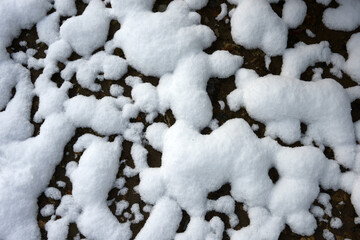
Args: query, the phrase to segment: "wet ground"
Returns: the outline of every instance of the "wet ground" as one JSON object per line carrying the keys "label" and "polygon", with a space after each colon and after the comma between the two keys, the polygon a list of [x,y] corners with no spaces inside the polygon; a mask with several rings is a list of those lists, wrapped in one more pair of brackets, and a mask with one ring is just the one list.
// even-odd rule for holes
{"label": "wet ground", "polygon": [[[223,0],[209,0],[208,6],[199,11],[202,17],[202,23],[208,26],[216,33],[217,41],[204,52],[211,53],[217,50],[227,50],[234,54],[245,57],[243,67],[253,69],[261,76],[269,74],[279,74],[281,69],[282,61],[281,57],[272,57],[269,69],[265,68],[264,53],[260,50],[248,50],[235,44],[232,40],[230,32],[230,24],[226,22],[228,17],[216,22],[215,18],[220,12],[220,4],[225,2],[230,10],[235,7]],[[340,32],[327,29],[322,23],[322,14],[325,7],[316,3],[312,0],[307,0],[307,15],[303,24],[298,28],[289,31],[288,42],[288,47],[293,47],[296,43],[301,41],[307,44],[317,43],[324,40],[329,41],[332,51],[338,53],[347,58],[346,43],[354,32],[360,32],[360,27],[352,32]],[[355,240],[360,238],[360,225],[355,225],[354,220],[356,215],[348,194],[342,191],[330,191],[320,190],[331,195],[332,213],[333,217],[339,217],[344,225],[338,229],[331,229],[330,224],[330,217],[326,215],[324,221],[318,222],[318,227],[314,235],[309,237],[302,237],[292,233],[288,226],[281,234],[279,239],[286,240],[299,239],[304,240],[324,239],[322,235],[324,229],[329,229],[335,236],[337,240],[348,238]],[[232,118],[243,118],[251,124],[259,124],[259,129],[255,132],[260,138],[264,137],[265,125],[250,118],[245,109],[232,113],[227,106],[221,111],[218,100],[226,102],[226,96],[235,89],[234,76],[227,79],[221,79],[213,78],[208,81],[207,90],[213,104],[213,117],[218,120],[220,125]],[[73,145],[80,136],[86,133],[98,134],[89,129],[78,128],[75,135],[65,147],[63,159],[56,169],[48,187],[56,187],[61,191],[62,195],[71,194],[72,190],[71,182],[65,175],[66,164],[71,161],[79,161],[82,152],[73,152]],[[71,80],[74,86],[69,93],[70,98],[77,95],[94,95],[98,98],[111,95],[109,91],[111,84],[120,84],[124,89],[124,95],[130,97],[130,88],[122,81],[129,75],[141,77],[144,82],[149,82],[156,86],[159,79],[142,75],[130,66],[128,72],[120,81],[105,80],[100,82],[102,89],[98,94],[82,88],[77,82],[75,75]],[[139,203],[141,212],[144,216],[144,220],[131,226],[134,238],[143,226],[150,214],[142,210],[145,205],[133,188],[139,184],[139,176],[126,179],[128,191],[125,195],[117,195],[118,190],[114,189],[109,192],[108,200],[113,200],[109,207],[115,216],[115,203],[125,199],[131,204]],[[24,51],[28,48],[33,48],[37,50],[36,58],[44,58],[47,47],[45,43],[36,43],[37,37],[36,28],[29,30],[24,30],[8,49],[9,54],[20,50]],[[319,63],[308,69],[301,75],[301,80],[310,81],[313,74],[312,69],[318,67],[323,68],[323,78],[329,77],[335,79],[345,88],[357,85],[346,74],[340,79],[330,73],[331,64]],[[56,208],[61,202],[47,198],[43,193],[38,199],[39,208],[38,221],[41,231],[42,239],[47,239],[45,224],[51,218],[41,216],[40,209],[47,204],[54,204]],[[124,141],[121,159],[125,161],[119,169],[117,177],[122,177],[125,166],[135,167],[130,152],[132,143]],[[148,155],[148,163],[150,167],[161,167],[161,153],[147,145]],[[238,230],[248,225],[249,221],[241,203],[236,203],[236,212],[240,221],[239,225],[234,228]],[[215,199],[225,195],[230,195],[230,184],[225,184],[219,190],[208,195],[208,199]],[[170,110],[164,115],[158,116],[154,121],[163,122],[170,126],[176,121]],[[352,103],[352,116],[354,122],[360,119],[360,99]],[[212,211],[207,213],[206,217],[207,221],[214,216],[218,216],[225,222],[225,229],[230,227],[229,220],[226,215]],[[170,0],[158,0],[154,6],[153,11],[164,11]],[[183,210],[183,218],[177,232],[184,232],[189,221],[189,216]],[[68,239],[72,239],[78,234],[83,237],[73,222],[69,228]],[[121,26],[117,21],[113,20],[107,38],[111,39],[114,34]],[[272,5],[275,12],[281,16],[283,1]],[[141,113],[132,122],[143,122],[146,128],[149,124],[145,122],[145,114]],[[268,174],[275,183],[278,179],[278,175],[275,169],[271,169]],[[34,116],[40,100],[34,96],[32,111],[32,116]],[[42,71],[30,69],[33,83]],[[86,6],[81,1],[77,1],[78,15],[82,13]],[[59,74],[54,74],[52,80],[60,86],[63,81]],[[130,207],[125,210],[123,214],[117,217],[120,222],[126,221],[125,212],[131,213]],[[38,135],[41,124],[33,122],[35,129],[34,136]],[[325,153],[328,158],[334,158],[331,148],[326,148]],[[316,35],[315,39],[306,35],[305,29],[309,29]],[[58,188],[56,182],[60,180],[66,183],[66,188]],[[114,54],[124,57],[122,50],[117,48]],[[201,133],[208,134],[212,131],[208,128],[204,128]],[[77,60],[80,56],[73,54],[69,60]],[[20,41],[27,41],[27,47],[20,46]],[[330,7],[337,7],[336,2],[332,0]],[[63,63],[58,64],[60,71],[64,68]],[[302,123],[302,130],[306,132],[306,125]],[[225,232],[222,239],[230,239]],[[290,146],[301,146],[299,142]],[[314,201],[314,205],[322,205]],[[116,136],[110,136],[111,141]],[[61,22],[67,19],[62,17]],[[104,50],[101,48],[96,51]],[[280,144],[284,145],[279,139]]]}

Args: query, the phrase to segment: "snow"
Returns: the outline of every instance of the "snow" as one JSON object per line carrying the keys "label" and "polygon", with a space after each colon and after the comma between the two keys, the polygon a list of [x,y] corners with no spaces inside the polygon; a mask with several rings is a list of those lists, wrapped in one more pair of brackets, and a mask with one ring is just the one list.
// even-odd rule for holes
{"label": "snow", "polygon": [[360,86],[353,86],[355,87],[350,87],[346,89],[347,92],[349,96],[351,102],[355,101],[356,99],[360,98]]}
{"label": "snow", "polygon": [[[239,56],[233,55],[226,51],[217,51],[210,55],[203,53],[183,59],[173,74],[165,74],[160,80],[158,88],[160,103],[160,112],[164,113],[169,108],[171,108],[174,115],[177,120],[184,120],[195,126],[196,128],[201,129],[209,125],[212,117],[212,107],[210,99],[206,92],[206,86],[207,80],[211,77],[225,78],[230,76],[243,64],[243,58]],[[188,101],[181,101],[184,97]]]}
{"label": "snow", "polygon": [[328,194],[324,193],[320,193],[317,199],[319,203],[325,207],[325,208],[324,212],[329,216],[331,217],[332,215],[332,205],[330,203],[330,196]]}
{"label": "snow", "polygon": [[123,87],[119,86],[121,85],[112,84],[110,88],[110,93],[113,97],[117,97],[122,96],[122,95],[124,91]]}
{"label": "snow", "polygon": [[125,188],[120,189],[118,193],[118,195],[126,195],[128,191],[128,188],[124,187]]}
{"label": "snow", "polygon": [[283,57],[283,63],[281,73],[280,75],[297,78],[300,79],[300,75],[310,66],[314,66],[318,62],[323,62],[330,63],[331,59],[331,51],[328,42],[323,41],[318,44],[306,45],[302,43],[297,44],[294,48],[290,48],[285,50]]}
{"label": "snow", "polygon": [[[4,87],[1,92],[5,93],[0,99],[3,105],[7,104],[6,109],[2,112],[0,112],[0,120],[2,123],[3,128],[0,128],[0,143],[5,144],[11,141],[19,141],[24,140],[32,136],[33,132],[33,127],[29,120],[30,116],[31,104],[30,102],[33,96],[33,87],[29,79],[29,72],[18,65],[14,65],[12,66],[5,63],[0,68],[4,68],[6,69],[5,73],[9,73],[9,75],[4,77],[0,79],[0,82],[4,81]],[[10,100],[11,88],[16,87],[16,92],[14,97]],[[15,81],[11,82],[8,80],[14,79],[15,77]],[[11,66],[8,69],[7,66]],[[16,72],[18,75],[16,76]]]}
{"label": "snow", "polygon": [[124,59],[117,56],[110,55],[103,51],[101,51],[91,56],[89,60],[80,59],[75,61],[69,62],[63,71],[61,71],[61,77],[68,82],[76,71],[76,78],[79,84],[84,88],[94,91],[100,91],[101,87],[100,84],[94,82],[98,77],[99,79],[99,74],[102,73],[105,79],[118,80],[127,72],[128,65]]}
{"label": "snow", "polygon": [[162,198],[151,211],[150,216],[146,222],[144,226],[136,237],[135,240],[161,240],[172,239],[175,235],[176,231],[181,220],[181,209],[175,201],[168,198]]}
{"label": "snow", "polygon": [[191,9],[193,9],[197,10],[202,8],[207,5],[208,1],[209,0],[185,0],[185,1]]}
{"label": "snow", "polygon": [[311,31],[312,30],[307,29],[306,28],[306,33],[309,37],[313,38],[317,36]]}
{"label": "snow", "polygon": [[75,15],[77,11],[76,8],[75,1],[73,0],[54,0],[54,7],[58,13],[62,16],[71,16]]}
{"label": "snow", "polygon": [[124,187],[126,182],[125,178],[119,178],[115,180],[114,185],[115,188],[120,189]]}
{"label": "snow", "polygon": [[352,79],[358,83],[360,83],[360,55],[360,33],[356,33],[358,34],[353,34],[347,43],[346,46],[349,56],[344,65],[343,69]]}
{"label": "snow", "polygon": [[110,18],[103,3],[99,0],[95,0],[90,2],[82,15],[71,18],[65,21],[60,28],[60,33],[61,37],[69,43],[75,52],[82,56],[88,56],[95,50],[104,45],[106,40],[109,28]]}
{"label": "snow", "polygon": [[326,6],[330,4],[331,0],[316,0],[317,3],[321,4]]}
{"label": "snow", "polygon": [[340,218],[334,217],[336,218],[332,218],[330,222],[330,226],[335,229],[337,229],[341,228],[343,224]]}
{"label": "snow", "polygon": [[119,201],[121,202],[116,203],[116,210],[115,215],[117,215],[117,216],[122,214],[125,209],[129,207],[129,203],[127,201],[123,200]]}
{"label": "snow", "polygon": [[133,204],[130,209],[133,215],[134,215],[134,220],[133,218],[132,223],[136,224],[143,220],[144,218],[145,217],[141,214],[139,204],[135,203],[137,204]]}
{"label": "snow", "polygon": [[[126,15],[122,18],[117,18],[121,24],[121,28],[114,36],[115,45],[123,49],[126,58],[129,64],[146,75],[148,75],[160,77],[166,73],[172,72],[181,58],[201,52],[202,49],[209,47],[215,39],[215,35],[209,28],[204,25],[200,25],[200,17],[196,12],[191,12],[186,2],[180,1],[172,1],[164,12],[152,13],[151,10],[145,9],[136,12],[131,6],[127,7],[117,3],[113,5],[115,12],[119,11]],[[132,44],[137,41],[137,44]]]}
{"label": "snow", "polygon": [[52,204],[49,204],[45,205],[40,211],[40,213],[43,217],[47,217],[53,215],[55,211],[54,210],[54,205]]}
{"label": "snow", "polygon": [[351,31],[357,28],[360,24],[360,14],[359,16],[360,8],[360,2],[357,0],[335,0],[340,5],[336,8],[328,8],[324,11],[323,16],[323,22],[326,27],[333,30],[346,31]]}
{"label": "snow", "polygon": [[[338,83],[331,79],[326,79],[313,82],[306,82],[287,77],[269,75],[249,82],[244,82],[245,87],[236,89],[228,95],[228,102],[230,109],[234,111],[238,110],[241,106],[245,106],[249,114],[260,121],[267,123],[266,134],[273,137],[279,137],[284,141],[288,143],[292,143],[300,139],[301,135],[300,128],[300,122],[306,123],[308,127],[306,135],[315,140],[315,142],[329,145],[334,148],[335,156],[338,161],[345,166],[349,167],[353,167],[355,160],[355,135],[350,113],[351,109],[348,94]],[[325,96],[336,96],[335,102]],[[338,104],[343,108],[337,108]],[[319,103],[316,105],[312,104],[315,102]]]}
{"label": "snow", "polygon": [[55,12],[50,15],[43,18],[41,21],[37,23],[37,31],[39,38],[39,40],[47,44],[48,46],[55,42],[59,37],[59,22],[60,18],[59,13]]}
{"label": "snow", "polygon": [[286,0],[286,1],[283,7],[282,17],[283,21],[287,24],[289,28],[296,28],[300,25],[301,25],[304,20],[306,15],[307,7],[304,1],[302,0]]}
{"label": "snow", "polygon": [[157,115],[159,103],[159,97],[157,92],[156,87],[155,87],[149,83],[140,83],[142,84],[137,84],[135,87],[133,84],[133,90],[132,88],[131,94],[132,98],[135,103],[135,106],[139,107],[140,110],[145,113],[153,114],[155,118],[156,114]]}
{"label": "snow", "polygon": [[[288,223],[295,232],[302,234],[311,234],[316,226],[315,220],[307,210],[316,198],[319,192],[319,181],[326,188],[336,187],[335,176],[340,174],[339,167],[326,159],[320,151],[312,147],[299,148],[297,152],[289,148],[279,149],[279,147],[268,139],[258,140],[245,122],[237,119],[229,121],[208,135],[203,136],[198,134],[193,128],[185,131],[186,123],[178,122],[168,130],[164,138],[162,165],[160,169],[149,169],[140,173],[140,194],[144,200],[150,203],[154,203],[165,194],[169,194],[193,217],[202,216],[206,208],[205,202],[207,191],[214,191],[226,182],[230,182],[232,186],[231,192],[236,201],[244,202],[250,206],[263,207],[269,205],[271,212],[279,221]],[[274,186],[266,173],[273,163],[283,178]],[[247,154],[253,155],[253,151],[257,151],[258,158],[254,159],[250,162],[246,162]],[[259,166],[256,161],[262,161],[261,168],[253,168],[253,166]],[[219,149],[215,146],[229,146],[229,149]],[[236,151],[241,151],[243,160],[237,156]],[[201,152],[192,157],[195,148]],[[270,151],[275,151],[276,155],[271,157]],[[185,146],[188,141],[192,142],[192,146]],[[251,188],[246,187],[248,182],[252,183]],[[206,172],[218,173],[210,176]],[[188,164],[179,164],[185,160]],[[228,213],[233,210],[222,210]],[[234,129],[241,134],[236,135]],[[297,200],[303,196],[302,202]],[[319,172],[319,169],[324,169],[324,172]],[[223,142],[230,142],[233,144],[227,144]],[[212,161],[211,165],[205,163]],[[236,159],[237,163],[231,163]],[[235,166],[243,166],[239,169]],[[197,161],[192,160],[195,156]],[[304,180],[304,173],[307,177]],[[232,136],[228,132],[233,132]],[[221,162],[216,161],[221,158]],[[290,158],[294,162],[289,162]]]}
{"label": "snow", "polygon": [[61,192],[57,189],[53,187],[50,187],[46,189],[44,193],[46,197],[50,198],[54,200],[60,200],[61,198]]}
{"label": "snow", "polygon": [[207,210],[209,211],[214,210],[218,212],[226,214],[229,218],[230,223],[231,227],[235,227],[239,222],[239,220],[236,214],[235,213],[235,202],[233,198],[229,196],[225,196],[221,197],[215,201],[213,200],[209,200],[207,204]]}
{"label": "snow", "polygon": [[[37,211],[37,198],[45,189],[51,178],[56,165],[61,161],[64,147],[73,135],[74,130],[73,126],[69,125],[63,116],[55,114],[46,119],[41,128],[38,136],[21,141],[16,141],[6,144],[1,145],[0,150],[2,154],[1,162],[3,166],[0,184],[3,192],[0,198],[0,223],[0,238],[8,239],[37,239],[41,236],[36,219]],[[21,149],[21,155],[19,155],[19,149]],[[18,202],[14,199],[22,199]]]}
{"label": "snow", "polygon": [[231,18],[231,32],[234,42],[245,47],[250,49],[259,48],[265,52],[268,56],[274,56],[282,54],[286,47],[288,30],[286,25],[282,19],[278,17],[276,13],[272,11],[269,3],[265,0],[259,0],[255,1],[249,0],[242,0],[238,5]]}
{"label": "snow", "polygon": [[163,144],[163,139],[164,135],[168,129],[167,125],[163,123],[154,123],[148,127],[145,135],[151,146],[155,149],[162,152]]}
{"label": "snow", "polygon": [[[17,0],[16,1],[11,0],[1,1],[0,6],[0,15],[2,16],[0,22],[0,61],[7,59],[6,47],[10,45],[13,38],[19,35],[21,29],[29,29],[34,24],[44,17],[49,9],[51,8],[51,4],[46,0],[31,0],[27,1]],[[30,12],[29,9],[33,9]]]}
{"label": "snow", "polygon": [[27,42],[25,41],[21,41],[20,40],[19,45],[24,47],[27,46]]}
{"label": "snow", "polygon": [[226,3],[223,3],[219,6],[221,6],[221,11],[215,19],[218,21],[221,21],[227,14],[227,7]]}
{"label": "snow", "polygon": [[345,60],[343,56],[339,54],[335,53],[333,53],[331,57],[331,62],[333,66],[330,70],[331,73],[340,78],[342,78],[343,74],[342,75],[342,70],[344,66],[345,62]]}
{"label": "snow", "polygon": [[335,240],[334,234],[329,231],[328,229],[324,229],[323,232],[323,237],[327,240]]}
{"label": "snow", "polygon": [[147,150],[142,146],[140,144],[134,143],[131,149],[131,155],[134,162],[135,168],[131,168],[128,166],[125,167],[124,172],[125,176],[130,177],[132,177],[138,174],[145,169],[148,168],[147,159]]}
{"label": "snow", "polygon": [[53,217],[45,226],[46,231],[48,232],[47,236],[49,240],[55,240],[66,239],[68,230],[68,226],[66,222],[67,221],[61,220],[54,221]]}
{"label": "snow", "polygon": [[[90,127],[96,131],[101,134],[122,133],[125,131],[128,124],[129,116],[124,116],[124,113],[118,109],[126,104],[126,99],[118,99],[110,97],[105,97],[99,100],[98,100],[93,96],[87,97],[80,95],[67,100],[64,104],[65,113],[68,117],[76,126],[83,127]],[[107,123],[105,126],[103,123],[105,120]]]}
{"label": "snow", "polygon": [[271,58],[268,56],[266,54],[264,58],[265,62],[265,66],[268,71],[269,69],[269,67],[271,63]]}
{"label": "snow", "polygon": [[323,69],[321,68],[313,68],[313,73],[314,73],[312,77],[312,81],[317,81],[322,79]]}
{"label": "snow", "polygon": [[360,121],[357,121],[354,125],[356,133],[356,138],[359,142],[360,138]]}
{"label": "snow", "polygon": [[321,219],[322,219],[322,218],[324,215],[325,214],[323,209],[321,207],[317,206],[312,206],[310,210],[310,211],[316,218]]}
{"label": "snow", "polygon": [[[76,203],[82,210],[76,220],[77,225],[80,231],[90,238],[101,239],[120,239],[129,238],[131,234],[128,224],[120,224],[107,207],[106,202],[107,195],[113,185],[119,164],[118,160],[121,152],[121,139],[117,138],[111,143],[93,135],[87,134],[78,139],[74,146],[74,151],[81,151],[85,150],[81,158],[78,166],[71,172],[70,176],[73,186],[72,195]],[[97,161],[101,155],[102,161]],[[97,222],[102,224],[93,224]]]}
{"label": "snow", "polygon": [[[79,14],[74,0],[30,0],[25,2],[3,0],[0,5],[0,188],[0,239],[40,239],[44,230],[50,240],[67,239],[70,224],[75,224],[86,239],[186,240],[191,239],[221,240],[225,232],[232,240],[243,239],[276,240],[287,225],[296,234],[307,236],[314,234],[318,221],[328,221],[331,229],[339,229],[347,223],[332,215],[331,196],[320,190],[343,190],[349,194],[356,214],[360,215],[360,150],[358,142],[360,137],[360,121],[353,122],[352,103],[360,98],[360,33],[353,32],[346,44],[346,53],[337,53],[327,41],[317,41],[314,33],[306,28],[306,33],[313,44],[299,42],[287,49],[288,29],[300,27],[308,11],[304,0],[285,0],[281,19],[269,5],[277,0],[228,0],[236,7],[229,11],[227,3],[219,4],[220,14],[212,16],[218,25],[228,15],[231,20],[231,37],[236,44],[248,49],[259,49],[265,53],[265,58],[260,54],[267,71],[244,69],[242,65],[251,66],[238,51],[208,49],[217,39],[212,29],[203,24],[198,10],[211,3],[207,0],[173,0],[160,12],[152,12],[155,0],[101,0],[83,1],[87,8]],[[323,17],[324,25],[333,30],[350,31],[360,26],[360,3],[355,0],[337,0],[339,8],[326,8]],[[209,79],[235,84],[235,89],[229,90],[226,97],[215,100],[206,93]],[[19,42],[21,48],[7,48],[22,31],[34,27],[39,39]],[[323,63],[336,78],[342,78],[344,73],[351,78],[351,87],[345,88],[333,79],[322,77],[329,75],[325,67],[318,68],[317,63]],[[249,226],[238,228],[237,203],[241,203],[250,220]],[[217,191],[226,184],[231,185],[230,194],[209,199],[209,193]],[[281,75],[272,75],[269,66],[277,64],[273,56],[282,56]],[[190,216],[185,232],[176,233],[185,211]],[[108,35],[111,20],[119,22],[120,28],[111,40]],[[208,211],[226,214],[230,227],[217,215],[208,220]],[[300,79],[305,70],[313,70],[311,82]],[[149,159],[160,154],[160,166],[152,167]],[[276,169],[280,179],[273,182],[269,175],[269,169]],[[234,118],[243,107],[251,119]],[[324,153],[327,146],[333,150],[335,159],[328,159]],[[336,239],[326,228],[322,233],[325,239]],[[64,179],[58,177],[58,166],[66,171]],[[39,219],[46,219],[45,229],[39,230]],[[45,197],[48,202],[39,209],[38,201]],[[255,135],[265,124],[265,136]],[[123,58],[114,54],[116,48],[123,50]],[[329,0],[316,0],[318,4],[329,5]],[[44,58],[34,57],[47,48]],[[142,226],[139,233],[133,231],[133,225]],[[207,127],[211,129],[211,134],[200,134]],[[305,146],[289,147],[298,142]],[[306,131],[301,131],[301,125],[306,125]],[[123,148],[131,150],[123,155]],[[171,111],[174,121],[168,119]],[[55,82],[57,75],[63,80]],[[69,60],[72,54],[78,58]]]}
{"label": "snow", "polygon": [[176,235],[175,240],[196,239],[211,239],[220,240],[222,236],[221,235],[224,229],[224,223],[221,221],[219,217],[213,217],[209,222],[205,222],[205,221],[199,218],[195,218],[191,219],[189,223],[185,232],[184,233],[180,233]]}
{"label": "snow", "polygon": [[56,183],[58,187],[64,188],[66,185],[67,184],[63,181],[57,181]]}
{"label": "snow", "polygon": [[284,224],[279,217],[275,217],[271,216],[267,210],[263,208],[251,208],[248,212],[250,221],[250,225],[246,227],[239,231],[234,231],[230,233],[231,239],[254,239],[258,238],[267,239],[277,239],[280,231]]}
{"label": "snow", "polygon": [[221,110],[224,110],[225,106],[225,105],[224,101],[220,101],[222,100],[218,101],[219,105]]}

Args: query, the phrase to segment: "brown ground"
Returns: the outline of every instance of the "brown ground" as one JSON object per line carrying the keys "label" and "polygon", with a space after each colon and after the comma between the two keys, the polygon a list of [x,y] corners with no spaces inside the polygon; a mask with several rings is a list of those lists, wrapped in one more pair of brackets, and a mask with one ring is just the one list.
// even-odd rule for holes
{"label": "brown ground", "polygon": [[[217,41],[209,48],[204,51],[210,54],[216,50],[227,50],[234,54],[245,57],[243,67],[254,69],[261,76],[271,73],[276,74],[280,73],[282,61],[281,57],[271,57],[270,71],[265,68],[264,58],[265,54],[260,50],[247,50],[233,43],[230,32],[230,24],[225,24],[225,19],[219,22],[214,19],[220,13],[220,3],[226,2],[228,6],[228,11],[234,7],[223,0],[210,0],[208,6],[198,12],[202,15],[202,23],[210,27],[217,36]],[[316,3],[312,0],[306,0],[308,8],[307,15],[304,22],[299,28],[289,31],[288,47],[293,47],[295,43],[301,41],[307,44],[317,43],[324,40],[329,41],[332,51],[340,54],[347,58],[346,43],[354,32],[359,32],[360,28],[352,32],[343,32],[328,30],[322,23],[321,18],[325,7]],[[339,229],[332,229],[329,223],[323,222],[318,222],[318,227],[314,235],[309,237],[302,237],[291,232],[289,226],[281,233],[280,240],[301,239],[323,239],[322,235],[323,229],[328,229],[335,234],[337,240],[341,240],[345,238],[360,239],[360,225],[354,225],[354,219],[356,215],[348,194],[342,191],[330,191],[320,190],[331,195],[332,215],[340,218],[343,222],[343,226]],[[227,106],[224,110],[220,110],[219,100],[226,102],[226,96],[235,89],[234,76],[227,79],[221,79],[213,78],[208,81],[207,90],[213,104],[213,116],[218,120],[220,125],[232,118],[244,118],[250,125],[256,123],[261,127],[255,132],[259,138],[264,137],[265,126],[249,117],[245,109],[241,109],[237,112],[231,112]],[[81,135],[88,133],[98,134],[89,129],[78,128],[75,135],[65,147],[63,159],[56,169],[48,187],[57,187],[56,182],[61,180],[67,183],[65,189],[59,188],[63,195],[72,193],[71,181],[65,176],[65,167],[68,162],[79,160],[82,153],[73,152],[72,146]],[[145,220],[131,226],[134,238],[146,221],[149,214],[141,210],[145,205],[133,188],[139,184],[139,176],[127,179],[126,186],[129,190],[125,196],[117,196],[116,188],[109,192],[108,200],[113,199],[117,202],[123,199],[129,202],[130,206],[134,203],[139,203],[141,212],[144,216]],[[36,44],[37,35],[36,28],[29,30],[24,30],[8,49],[9,53],[15,52],[32,48],[39,50],[35,57],[40,58],[45,57],[46,44]],[[78,95],[94,95],[98,98],[110,95],[109,91],[111,84],[119,84],[125,88],[124,95],[130,97],[130,88],[124,84],[124,81],[115,81],[107,80],[100,82],[103,90],[95,94],[78,86],[75,75],[71,81],[75,86],[69,92],[70,97]],[[357,85],[345,74],[341,80],[329,72],[330,67],[323,63],[319,63],[314,67],[320,67],[324,69],[323,77],[329,77],[335,79],[345,88]],[[148,152],[148,163],[150,167],[161,167],[161,153],[146,145]],[[234,229],[239,229],[249,224],[249,220],[243,208],[241,203],[236,203],[236,211],[241,223]],[[130,153],[132,143],[124,141],[121,160],[126,160],[126,165],[133,167],[133,163]],[[129,66],[129,71],[123,78],[132,75],[140,76],[144,82],[149,82],[154,85],[158,85],[158,78],[144,76]],[[216,199],[221,196],[230,194],[230,185],[226,184],[218,190],[208,195],[208,199]],[[352,116],[354,122],[360,119],[360,99],[352,102]],[[170,126],[176,121],[170,110],[165,115],[157,117],[156,121],[164,122]],[[60,202],[47,198],[42,194],[38,199],[39,209],[50,203],[57,207]],[[48,238],[44,227],[49,218],[42,217],[39,212],[38,221],[43,240]],[[219,216],[224,221],[226,228],[230,228],[228,216],[213,211],[207,213],[206,219],[210,220],[213,215]],[[170,0],[158,0],[154,7],[153,11],[164,11]],[[189,216],[183,210],[183,218],[177,232],[184,232],[189,221]],[[121,25],[113,19],[107,39],[111,39]],[[69,231],[68,239],[72,239],[79,232],[75,224],[71,223]],[[312,75],[312,67],[302,74],[301,79],[309,81]],[[282,6],[285,1],[280,1],[280,3],[272,6],[275,12],[281,16]],[[276,169],[270,169],[269,174],[274,182],[279,178]],[[140,121],[145,124],[145,130],[148,125],[145,121],[145,114],[141,113],[133,122]],[[30,69],[33,83],[42,71]],[[77,0],[78,15],[82,13],[86,5]],[[63,81],[58,73],[51,79],[60,86]],[[32,117],[36,111],[39,99],[34,97],[33,102]],[[309,38],[304,31],[309,28],[317,37]],[[334,158],[331,148],[326,148],[325,153],[329,158]],[[34,137],[39,133],[40,124],[34,123],[35,127]],[[19,42],[24,40],[28,42],[27,47],[20,47]],[[121,165],[117,177],[123,176],[122,172],[125,166]],[[121,49],[116,49],[115,54],[124,57]],[[208,134],[212,131],[206,127],[201,133]],[[108,208],[115,213],[115,202]],[[74,54],[69,58],[73,60],[78,59],[78,55]],[[335,8],[338,4],[333,0],[330,6]],[[122,223],[125,219],[122,214],[118,219]],[[230,239],[225,232],[222,239]],[[302,130],[306,132],[306,125],[302,124]],[[64,65],[59,62],[59,68],[63,69]],[[300,146],[300,142],[291,146]],[[129,207],[125,212],[131,212]],[[339,204],[342,200],[346,204]],[[324,218],[330,220],[329,215]],[[315,201],[314,205],[320,205]],[[111,136],[110,141],[115,137]],[[62,21],[67,19],[62,17]]]}

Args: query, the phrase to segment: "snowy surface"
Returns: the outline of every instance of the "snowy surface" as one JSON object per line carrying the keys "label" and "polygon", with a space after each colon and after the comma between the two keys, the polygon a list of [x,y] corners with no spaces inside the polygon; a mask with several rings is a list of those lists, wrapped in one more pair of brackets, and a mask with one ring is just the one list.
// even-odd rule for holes
{"label": "snowy surface", "polygon": [[[44,0],[14,1],[2,0],[0,6],[0,168],[0,240],[22,239],[37,240],[45,236],[52,240],[67,239],[74,224],[80,232],[72,239],[80,239],[80,233],[88,239],[186,240],[191,239],[221,240],[225,234],[232,240],[276,240],[287,225],[294,234],[312,236],[320,221],[327,221],[329,228],[320,232],[324,239],[336,239],[331,230],[340,229],[347,223],[333,213],[332,196],[322,191],[343,190],[348,194],[356,216],[360,216],[360,122],[354,109],[360,97],[360,33],[352,31],[360,25],[360,0],[337,0],[338,8],[327,7],[331,1],[317,0],[325,8],[322,18],[324,25],[331,30],[349,31],[341,53],[326,40],[319,41],[315,29],[302,28],[308,13],[307,0],[286,0],[278,14],[272,7],[279,1],[255,0],[236,0],[222,1],[211,16],[213,23],[227,27],[231,44],[218,47],[219,36],[197,11],[214,3],[206,0],[175,0],[166,5],[156,5],[155,0],[92,0],[79,2],[72,0]],[[250,56],[265,61],[261,71],[246,54],[241,54],[239,48],[258,53]],[[289,45],[289,34],[303,34],[312,44],[300,41]],[[239,203],[251,222],[245,227],[238,213]],[[230,186],[227,193],[214,199],[209,196],[224,186]],[[33,31],[35,39],[17,41],[17,37],[28,39],[28,35],[20,35],[22,30]],[[222,84],[233,87],[214,95]],[[187,217],[187,224],[182,232],[177,230]],[[276,180],[269,174],[274,168],[278,176]],[[273,74],[272,69],[277,63],[278,74]],[[304,81],[309,71],[313,75]]]}
{"label": "snowy surface", "polygon": [[[326,26],[331,29],[335,30],[350,31],[356,29],[360,24],[360,17],[359,13],[360,9],[360,2],[357,0],[335,0],[340,5],[336,8],[327,8],[324,12],[323,17],[323,21]],[[326,1],[322,1],[323,3]]]}
{"label": "snowy surface", "polygon": [[272,10],[269,3],[265,0],[254,1],[250,0],[242,0],[238,5],[231,18],[231,31],[234,42],[247,48],[260,48],[267,54],[271,56],[274,55],[278,55],[282,54],[286,47],[288,29],[284,21],[280,18]]}

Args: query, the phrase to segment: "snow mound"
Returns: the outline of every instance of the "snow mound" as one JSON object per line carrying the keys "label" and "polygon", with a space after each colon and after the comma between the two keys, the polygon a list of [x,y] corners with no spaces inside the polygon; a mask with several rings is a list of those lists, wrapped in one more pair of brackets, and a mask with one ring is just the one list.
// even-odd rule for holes
{"label": "snow mound", "polygon": [[271,8],[269,3],[265,0],[258,0],[254,1],[250,0],[242,0],[237,6],[231,18],[231,32],[234,42],[245,47],[250,49],[259,48],[265,52],[268,56],[273,56],[282,54],[286,47],[288,30],[286,25],[282,19],[278,17],[276,13]]}
{"label": "snow mound", "polygon": [[343,31],[351,31],[356,29],[360,24],[360,14],[359,16],[360,8],[360,2],[357,0],[337,0],[336,2],[340,5],[336,8],[328,8],[324,11],[323,18],[323,22],[328,29]]}

